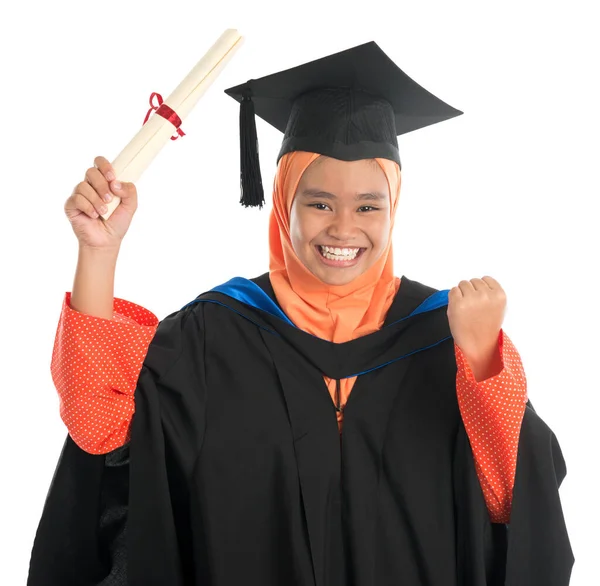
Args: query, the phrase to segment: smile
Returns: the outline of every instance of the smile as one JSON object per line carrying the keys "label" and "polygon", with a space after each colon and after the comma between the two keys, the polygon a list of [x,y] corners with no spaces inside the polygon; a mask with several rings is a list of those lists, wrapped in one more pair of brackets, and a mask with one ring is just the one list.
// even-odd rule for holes
{"label": "smile", "polygon": [[346,247],[342,248],[317,245],[316,247],[323,262],[329,266],[338,266],[345,267],[353,265],[366,249],[358,247]]}

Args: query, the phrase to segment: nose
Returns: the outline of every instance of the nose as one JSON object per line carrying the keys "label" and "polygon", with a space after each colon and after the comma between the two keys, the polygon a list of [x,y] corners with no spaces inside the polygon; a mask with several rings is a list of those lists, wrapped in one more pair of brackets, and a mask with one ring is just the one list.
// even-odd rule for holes
{"label": "nose", "polygon": [[346,242],[348,242],[355,237],[357,229],[353,215],[352,210],[340,210],[332,215],[332,219],[327,231],[328,235],[335,239]]}

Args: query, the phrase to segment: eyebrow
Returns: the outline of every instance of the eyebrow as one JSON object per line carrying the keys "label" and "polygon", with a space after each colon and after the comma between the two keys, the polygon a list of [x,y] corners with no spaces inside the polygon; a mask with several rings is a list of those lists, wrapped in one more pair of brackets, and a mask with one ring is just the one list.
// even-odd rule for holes
{"label": "eyebrow", "polygon": [[[333,200],[338,198],[334,194],[317,189],[307,189],[302,191],[300,195],[307,197],[317,197],[325,199]],[[387,195],[376,191],[374,192],[361,193],[356,195],[355,200],[374,200],[376,201],[387,200]]]}

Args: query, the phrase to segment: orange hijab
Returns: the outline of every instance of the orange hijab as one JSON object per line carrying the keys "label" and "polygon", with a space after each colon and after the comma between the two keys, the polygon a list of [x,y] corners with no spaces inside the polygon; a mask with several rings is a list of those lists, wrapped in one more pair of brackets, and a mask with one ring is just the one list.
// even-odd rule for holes
{"label": "orange hijab", "polygon": [[[327,285],[311,273],[298,258],[291,243],[289,218],[293,200],[301,177],[310,164],[321,155],[314,153],[295,151],[286,154],[280,159],[274,181],[273,204],[269,226],[270,278],[276,297],[284,312],[297,327],[318,337],[338,343],[343,343],[379,330],[400,286],[400,279],[393,276],[392,232],[401,183],[399,166],[390,159],[375,159],[385,173],[389,187],[391,216],[390,231],[387,246],[377,261],[364,273],[346,285],[336,286]],[[356,377],[341,380],[341,407],[345,405]],[[335,381],[325,377],[331,396],[335,402],[336,385]],[[341,431],[342,413],[338,412],[338,422]]]}

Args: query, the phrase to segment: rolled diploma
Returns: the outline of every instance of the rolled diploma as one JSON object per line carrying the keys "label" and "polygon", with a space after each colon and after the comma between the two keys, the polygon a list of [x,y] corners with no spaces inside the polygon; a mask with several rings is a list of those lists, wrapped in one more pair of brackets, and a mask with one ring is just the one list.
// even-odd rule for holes
{"label": "rolled diploma", "polygon": [[[220,73],[244,40],[236,29],[227,29],[164,102],[174,110],[182,121],[190,112],[204,93]],[[154,113],[127,145],[112,162],[117,179],[127,182],[136,182],[158,153],[175,132],[175,125],[161,116]],[[108,211],[100,217],[107,221],[121,201],[118,196],[114,196],[107,204]]]}

